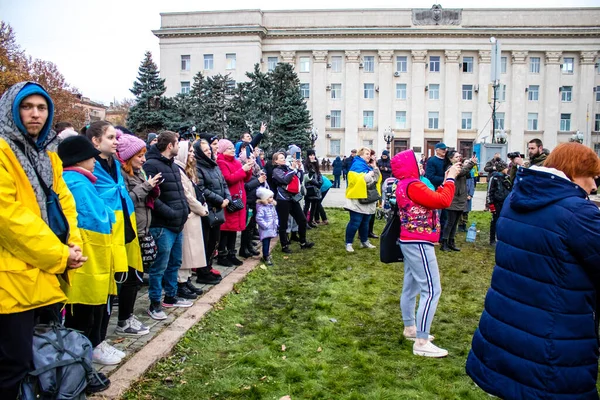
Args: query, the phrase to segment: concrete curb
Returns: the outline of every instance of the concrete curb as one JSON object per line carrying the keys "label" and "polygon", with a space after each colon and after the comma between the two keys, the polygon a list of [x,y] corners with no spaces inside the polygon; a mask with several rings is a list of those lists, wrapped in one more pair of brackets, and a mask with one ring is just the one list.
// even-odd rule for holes
{"label": "concrete curb", "polygon": [[119,399],[131,386],[134,382],[141,378],[146,371],[155,363],[168,355],[184,334],[207,314],[218,301],[233,290],[235,284],[239,282],[261,262],[255,259],[247,259],[244,263],[229,274],[217,285],[196,301],[193,306],[184,312],[160,333],[149,342],[126,362],[110,375],[111,385],[107,390],[91,397],[91,399]]}

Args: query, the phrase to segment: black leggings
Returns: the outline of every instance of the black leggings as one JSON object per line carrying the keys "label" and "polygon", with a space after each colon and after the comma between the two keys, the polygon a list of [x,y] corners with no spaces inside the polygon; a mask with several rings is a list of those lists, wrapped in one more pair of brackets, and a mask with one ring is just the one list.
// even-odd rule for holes
{"label": "black leggings", "polygon": [[236,251],[235,246],[237,235],[237,231],[221,231],[221,238],[219,244],[219,257],[225,257],[229,255],[235,256]]}
{"label": "black leggings", "polygon": [[107,304],[97,305],[71,304],[65,306],[66,313],[65,320],[65,326],[82,332],[90,341],[94,348],[100,344],[106,337],[106,331],[103,327],[108,325],[109,316],[107,306]]}
{"label": "black leggings", "polygon": [[[143,281],[143,273],[137,271],[133,268],[129,266],[128,270],[127,277],[121,285],[119,293],[118,320],[123,321],[127,320],[133,313],[135,303],[138,291]],[[116,278],[117,282],[122,281],[124,273],[117,273]]]}
{"label": "black leggings", "polygon": [[318,212],[318,208],[320,200],[306,200],[305,198],[305,202],[304,206],[303,211],[306,217],[310,222],[314,222],[316,216]]}
{"label": "black leggings", "polygon": [[207,262],[207,266],[212,266],[215,251],[219,242],[221,233],[219,225],[211,228],[207,217],[201,217],[204,241],[205,255]]}
{"label": "black leggings", "polygon": [[279,220],[279,234],[282,247],[289,245],[287,235],[287,231],[289,216],[291,215],[298,225],[298,232],[301,244],[306,242],[306,225],[307,223],[306,218],[299,203],[291,200],[286,201],[284,200],[278,200],[277,203],[276,208]]}
{"label": "black leggings", "polygon": [[327,194],[329,190],[328,188],[326,191],[322,193],[322,196],[320,201],[319,199],[317,210],[317,214],[315,214],[315,221],[319,221],[319,220],[323,221],[327,221],[327,215],[322,204],[324,199]]}
{"label": "black leggings", "polygon": [[453,241],[455,237],[456,232],[458,223],[462,214],[462,211],[445,210],[447,211],[447,217],[446,224],[443,230],[443,239],[446,240]]}
{"label": "black leggings", "polygon": [[496,241],[496,228],[497,222],[501,212],[503,205],[503,203],[494,203],[495,211],[492,215],[492,219],[490,223],[490,243]]}

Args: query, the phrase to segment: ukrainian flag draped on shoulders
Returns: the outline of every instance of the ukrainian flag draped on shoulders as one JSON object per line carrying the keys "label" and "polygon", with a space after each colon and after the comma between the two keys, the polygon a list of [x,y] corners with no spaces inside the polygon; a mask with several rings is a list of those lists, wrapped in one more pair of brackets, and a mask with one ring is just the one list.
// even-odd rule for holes
{"label": "ukrainian flag draped on shoulders", "polygon": [[[114,166],[116,169],[117,183],[104,168],[96,160],[94,174],[98,179],[96,183],[96,188],[100,197],[102,198],[107,206],[114,211],[116,221],[113,226],[113,259],[115,272],[127,272],[129,266],[143,273],[143,265],[141,255],[141,251],[137,237],[137,233],[135,212],[135,208],[126,187],[120,171],[121,166],[119,161],[113,158]],[[126,244],[125,241],[125,226],[123,204],[124,200],[132,227],[137,238]]]}
{"label": "ukrainian flag draped on shoulders", "polygon": [[96,180],[95,176],[90,172],[81,168],[71,167],[64,170],[63,177],[69,189],[75,198],[77,213],[77,224],[83,240],[82,252],[88,259],[81,268],[69,271],[70,285],[61,281],[61,286],[68,298],[67,303],[72,304],[98,305],[105,304],[109,295],[117,295],[117,289],[114,277],[112,254],[112,238],[111,229],[115,219],[113,211],[105,205],[104,201],[100,198],[93,184]]}
{"label": "ukrainian flag draped on shoulders", "polygon": [[[356,156],[347,175],[347,179],[348,185],[346,191],[346,198],[351,199],[362,199],[367,198],[367,184],[365,180],[365,175],[374,170],[362,157]],[[379,193],[381,196],[381,183],[382,177],[380,173],[376,186]]]}

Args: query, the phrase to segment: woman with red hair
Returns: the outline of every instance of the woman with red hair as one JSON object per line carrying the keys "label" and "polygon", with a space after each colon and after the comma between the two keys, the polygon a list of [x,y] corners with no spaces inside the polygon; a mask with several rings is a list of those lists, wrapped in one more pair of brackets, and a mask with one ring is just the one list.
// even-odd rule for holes
{"label": "woman with red hair", "polygon": [[579,399],[598,399],[596,384],[598,373],[599,342],[595,316],[597,312],[597,289],[600,285],[600,209],[587,197],[597,187],[594,178],[600,175],[600,159],[591,149],[578,143],[564,143],[556,147],[546,160],[543,167],[519,168],[511,194],[507,198],[497,223],[496,263],[479,325],[474,335],[466,367],[467,372],[479,387],[491,394],[504,399],[541,398]]}

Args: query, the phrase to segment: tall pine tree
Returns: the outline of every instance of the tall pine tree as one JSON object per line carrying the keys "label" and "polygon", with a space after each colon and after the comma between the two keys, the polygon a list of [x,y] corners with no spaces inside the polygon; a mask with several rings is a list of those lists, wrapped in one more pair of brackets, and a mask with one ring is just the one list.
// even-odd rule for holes
{"label": "tall pine tree", "polygon": [[212,77],[209,77],[201,81],[200,88],[200,96],[199,113],[197,121],[200,132],[208,132],[216,134],[224,138],[229,138],[228,127],[228,120],[231,109],[231,97],[235,88],[231,88],[234,84],[229,75],[224,75],[219,74]]}
{"label": "tall pine tree", "polygon": [[272,90],[272,114],[273,116],[270,128],[270,142],[273,150],[287,147],[292,144],[296,144],[303,149],[308,149],[310,145],[309,131],[311,127],[311,119],[305,102],[299,90],[300,84],[297,74],[295,73],[292,65],[285,63],[279,63],[271,74]]}
{"label": "tall pine tree", "polygon": [[166,91],[165,80],[160,78],[158,69],[152,58],[151,52],[146,52],[144,59],[139,67],[137,79],[130,90],[135,96],[136,100],[136,104],[130,108],[127,120],[128,127],[136,133],[142,133],[164,129],[170,125],[168,109],[169,105],[163,96],[164,92]]}

